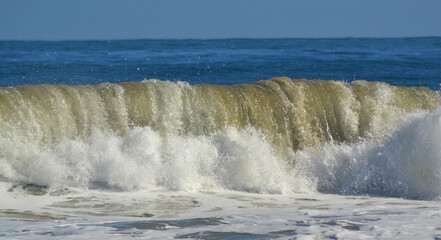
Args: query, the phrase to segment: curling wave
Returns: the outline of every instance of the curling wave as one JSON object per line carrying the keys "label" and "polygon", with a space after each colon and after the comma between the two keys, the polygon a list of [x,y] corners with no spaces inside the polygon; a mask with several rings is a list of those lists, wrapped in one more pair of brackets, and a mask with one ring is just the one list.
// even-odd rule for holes
{"label": "curling wave", "polygon": [[288,78],[275,78],[251,84],[226,86],[206,85],[193,85],[155,80],[146,80],[139,83],[106,84],[82,86],[48,85],[22,86],[0,89],[0,178],[6,181],[29,183],[59,187],[86,187],[106,186],[125,190],[148,189],[191,190],[224,189],[259,192],[280,193],[303,191],[321,191],[345,194],[377,194],[416,198],[433,198],[441,195],[440,160],[440,114],[437,110],[441,104],[440,93],[424,88],[395,87],[381,82],[354,81],[356,82],[292,80]]}

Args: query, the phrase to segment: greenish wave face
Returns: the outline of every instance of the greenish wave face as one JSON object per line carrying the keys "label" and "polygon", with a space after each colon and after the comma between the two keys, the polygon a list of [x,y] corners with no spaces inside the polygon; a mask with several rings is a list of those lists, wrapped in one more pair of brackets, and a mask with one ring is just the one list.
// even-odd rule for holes
{"label": "greenish wave face", "polygon": [[138,190],[161,190],[204,191],[231,190],[267,193],[284,193],[317,191],[346,194],[370,194],[427,199],[441,197],[440,159],[441,125],[441,93],[424,88],[395,87],[381,82],[354,81],[356,82],[292,80],[288,78],[275,78],[250,84],[222,86],[214,85],[193,85],[155,80],[147,80],[137,83],[104,84],[79,86],[51,85],[26,85],[10,88],[0,88],[0,181],[51,188],[107,188],[127,191]]}
{"label": "greenish wave face", "polygon": [[385,135],[390,134],[398,127],[389,125],[390,120],[395,119],[407,113],[422,110],[433,110],[440,106],[441,98],[439,93],[425,88],[396,87],[380,82],[355,81],[351,83],[337,81],[307,80],[293,80],[283,77],[246,84],[226,86],[208,85],[190,85],[182,82],[174,83],[166,81],[151,80],[140,82],[78,86],[52,85],[28,85],[0,89],[0,134],[5,138],[13,138],[19,135],[41,147],[48,148],[66,138],[71,139],[87,137],[95,130],[123,135],[135,127],[148,126],[162,135],[173,134],[184,136],[203,136],[210,135],[230,127],[241,129],[250,126],[262,132],[275,148],[283,152],[287,149],[296,150],[326,142],[354,142],[361,138],[377,139],[380,141]]}

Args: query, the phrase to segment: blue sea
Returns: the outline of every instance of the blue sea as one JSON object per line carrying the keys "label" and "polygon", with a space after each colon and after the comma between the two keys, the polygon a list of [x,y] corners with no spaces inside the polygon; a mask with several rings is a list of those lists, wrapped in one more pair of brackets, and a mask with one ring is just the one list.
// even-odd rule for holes
{"label": "blue sea", "polygon": [[122,239],[133,237],[149,239],[441,239],[441,37],[416,38],[268,39],[152,40],[70,41],[0,41],[0,238],[15,239]]}
{"label": "blue sea", "polygon": [[441,63],[441,38],[401,38],[369,39],[348,38],[344,39],[237,39],[215,40],[134,40],[112,41],[0,41],[0,86],[13,86],[25,84],[59,84],[76,85],[141,81],[147,78],[175,81],[185,81],[191,84],[233,84],[248,83],[280,76],[296,78],[334,80],[350,82],[354,80],[364,79],[370,81],[381,81],[400,86],[424,86],[436,90],[440,89]]}

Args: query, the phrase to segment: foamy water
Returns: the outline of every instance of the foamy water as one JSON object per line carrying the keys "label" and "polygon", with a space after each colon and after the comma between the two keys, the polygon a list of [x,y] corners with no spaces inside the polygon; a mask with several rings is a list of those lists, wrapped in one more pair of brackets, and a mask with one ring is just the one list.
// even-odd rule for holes
{"label": "foamy water", "polygon": [[3,226],[0,235],[9,238],[37,238],[52,237],[77,239],[142,237],[147,238],[263,239],[272,238],[391,238],[440,237],[441,155],[441,115],[439,93],[422,88],[395,87],[382,83],[356,82],[352,83],[297,80],[280,78],[253,84],[230,86],[192,85],[151,80],[140,83],[108,84],[93,86],[28,86],[0,89],[3,103],[1,107],[0,168],[1,190],[0,215]]}
{"label": "foamy water", "polygon": [[[438,198],[441,193],[441,169],[440,165],[441,153],[441,112],[429,113],[421,112],[397,119],[403,127],[384,141],[364,140],[352,144],[328,143],[294,152],[288,159],[280,159],[263,134],[252,128],[248,128],[241,131],[233,128],[208,136],[185,136],[169,135],[163,138],[149,127],[135,128],[122,137],[97,131],[85,140],[64,140],[48,151],[23,147],[13,159],[2,158],[0,162],[1,168],[0,174],[8,181],[25,184],[29,183],[57,188],[106,188],[125,191],[148,190],[199,191],[231,190],[261,193],[277,193],[281,194],[316,191],[343,194],[372,194],[410,198],[429,199]],[[12,148],[21,143],[3,142],[3,147]]]}
{"label": "foamy water", "polygon": [[[106,238],[123,239],[130,237],[138,237],[150,239],[171,239],[175,238],[206,239],[269,239],[273,238],[288,239],[295,237],[302,239],[329,238],[348,239],[396,239],[430,239],[441,235],[439,221],[441,214],[439,202],[410,200],[383,197],[330,195],[317,193],[275,194],[255,194],[235,191],[197,192],[155,192],[124,192],[84,190],[73,189],[63,193],[49,190],[47,194],[40,196],[31,195],[17,186],[13,191],[2,195],[1,210],[2,237],[18,239],[39,239],[43,238],[76,239]],[[3,183],[0,191],[6,192],[7,188]]]}

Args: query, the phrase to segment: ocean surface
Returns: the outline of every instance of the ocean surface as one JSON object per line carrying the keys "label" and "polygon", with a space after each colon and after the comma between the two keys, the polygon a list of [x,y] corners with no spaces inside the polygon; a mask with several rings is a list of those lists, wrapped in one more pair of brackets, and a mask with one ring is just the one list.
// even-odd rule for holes
{"label": "ocean surface", "polygon": [[0,41],[0,239],[125,239],[131,237],[152,239],[441,239],[441,38],[344,39],[245,39],[199,40],[50,41]]}

